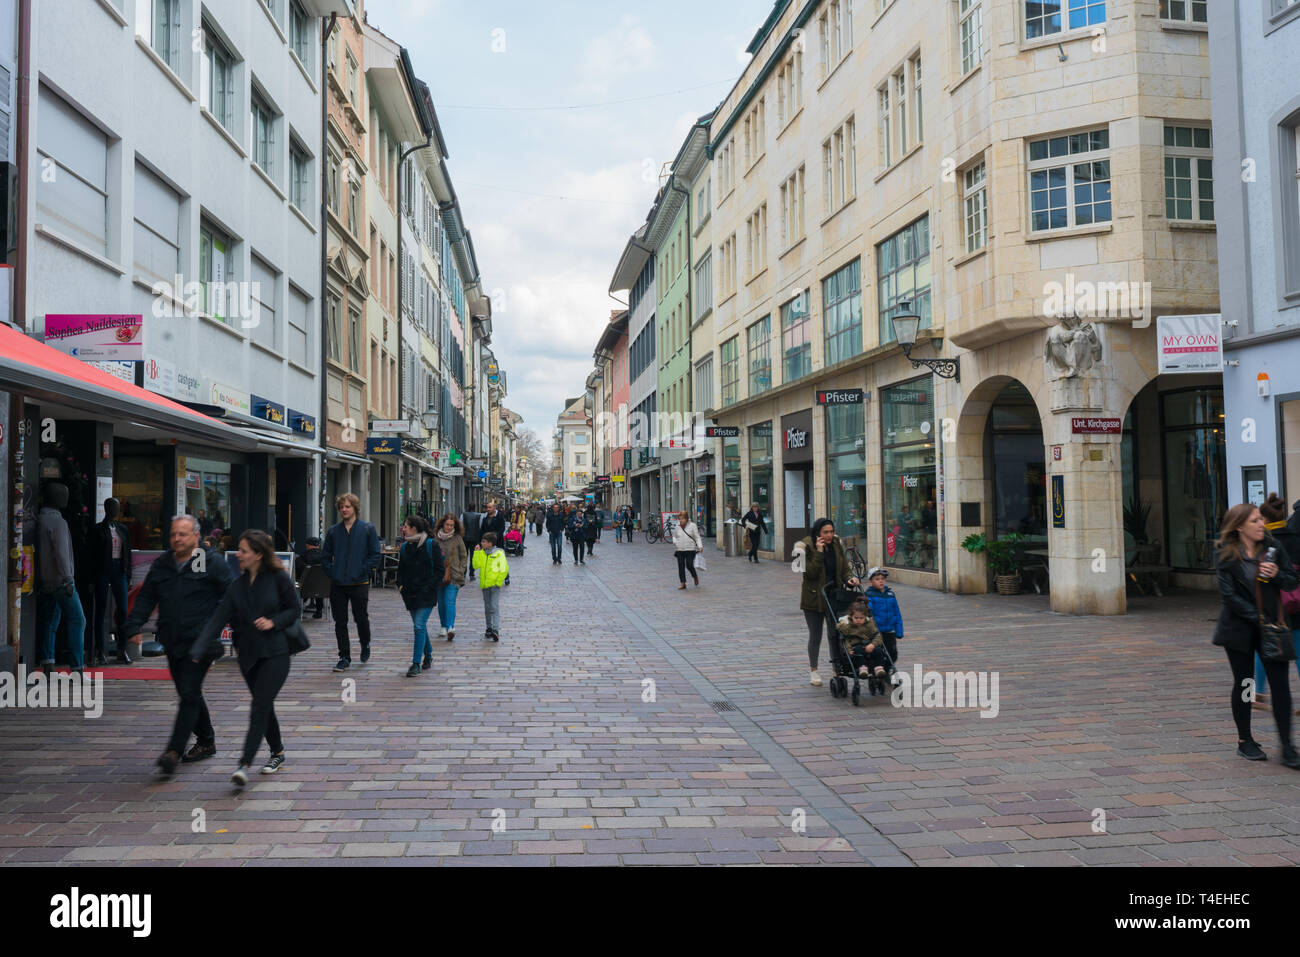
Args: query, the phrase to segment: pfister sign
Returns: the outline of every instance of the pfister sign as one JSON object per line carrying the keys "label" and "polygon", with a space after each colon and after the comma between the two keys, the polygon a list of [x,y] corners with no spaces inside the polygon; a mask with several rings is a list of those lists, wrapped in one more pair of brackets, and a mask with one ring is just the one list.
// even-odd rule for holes
{"label": "pfister sign", "polygon": [[1159,348],[1159,374],[1221,373],[1223,368],[1221,315],[1157,316],[1157,333]]}

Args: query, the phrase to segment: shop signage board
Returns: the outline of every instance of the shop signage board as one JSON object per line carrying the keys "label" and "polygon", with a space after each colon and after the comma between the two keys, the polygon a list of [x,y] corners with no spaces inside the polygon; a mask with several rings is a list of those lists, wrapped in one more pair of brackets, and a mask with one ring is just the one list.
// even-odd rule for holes
{"label": "shop signage board", "polygon": [[600,484],[608,484],[611,480],[611,475],[596,475],[596,482]]}
{"label": "shop signage board", "polygon": [[714,426],[706,428],[706,437],[711,438],[738,438],[740,435],[740,428],[735,426]]}
{"label": "shop signage board", "polygon": [[182,401],[199,403],[203,400],[202,380],[197,376],[177,369],[173,363],[153,355],[146,354],[142,365],[143,371],[143,387],[152,392]]}
{"label": "shop signage board", "polygon": [[807,448],[809,438],[809,434],[806,430],[795,427],[785,430],[785,449],[802,449]]}
{"label": "shop signage board", "polygon": [[402,441],[400,437],[391,437],[387,436],[379,437],[367,436],[366,441],[366,455],[386,455],[397,456],[401,454],[402,448]]}
{"label": "shop signage board", "polygon": [[1064,485],[1065,477],[1061,475],[1051,475],[1051,494],[1052,522],[1053,528],[1065,529],[1065,504]]}
{"label": "shop signage board", "polygon": [[1118,418],[1071,418],[1072,434],[1118,434],[1122,432],[1122,420]]}
{"label": "shop signage board", "polygon": [[263,419],[276,425],[287,425],[288,421],[285,406],[255,394],[250,397],[254,417]]}
{"label": "shop signage board", "polygon": [[315,417],[292,409],[288,409],[289,426],[296,432],[310,436],[315,436],[316,432],[316,421]]}
{"label": "shop signage board", "polygon": [[402,435],[412,432],[412,423],[408,420],[372,420],[369,431],[373,433]]}
{"label": "shop signage board", "polygon": [[82,360],[143,361],[142,315],[74,314],[47,314],[45,321],[45,343],[63,353]]}
{"label": "shop signage board", "polygon": [[1222,316],[1218,314],[1157,316],[1158,360],[1158,374],[1222,373],[1223,369],[1222,338]]}
{"label": "shop signage board", "polygon": [[626,475],[612,475],[611,480],[613,484],[620,485],[625,484],[626,480]]}
{"label": "shop signage board", "polygon": [[851,389],[847,390],[818,390],[816,394],[817,404],[821,406],[836,405],[852,405],[864,403],[864,391],[860,389]]}
{"label": "shop signage board", "polygon": [[131,361],[105,360],[93,360],[86,363],[88,365],[131,384],[135,385],[135,370],[138,363]]}
{"label": "shop signage board", "polygon": [[213,381],[208,389],[211,405],[248,415],[252,415],[251,402],[251,396],[247,393]]}

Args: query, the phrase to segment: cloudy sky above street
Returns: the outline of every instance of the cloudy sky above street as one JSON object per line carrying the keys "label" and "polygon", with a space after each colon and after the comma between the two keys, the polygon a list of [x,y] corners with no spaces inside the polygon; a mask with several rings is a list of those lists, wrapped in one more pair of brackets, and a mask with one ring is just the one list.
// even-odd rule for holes
{"label": "cloudy sky above street", "polygon": [[663,0],[652,7],[624,2],[494,0],[370,0],[364,5],[371,23],[408,48],[417,74],[429,84],[450,154],[448,165],[472,236],[485,286],[494,298],[493,348],[508,378],[507,402],[545,442],[567,397],[578,395],[591,368],[595,341],[617,305],[607,291],[626,238],[645,221],[662,166],[673,159],[692,122],[715,107],[735,81],[747,58],[743,50],[772,7],[771,0]]}

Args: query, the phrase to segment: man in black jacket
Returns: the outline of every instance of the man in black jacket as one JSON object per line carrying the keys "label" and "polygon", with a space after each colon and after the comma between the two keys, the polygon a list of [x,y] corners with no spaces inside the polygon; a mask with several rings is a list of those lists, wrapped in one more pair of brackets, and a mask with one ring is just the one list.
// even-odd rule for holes
{"label": "man in black jacket", "polygon": [[[125,624],[125,632],[136,645],[141,642],[141,630],[156,606],[159,612],[157,637],[166,651],[170,672],[181,701],[168,747],[157,763],[165,774],[171,774],[180,760],[195,761],[216,755],[215,734],[202,692],[202,684],[213,659],[194,662],[189,655],[190,647],[215,611],[235,575],[218,552],[199,547],[199,523],[193,516],[181,515],[172,520],[170,532],[171,552],[159,556],[152,564]],[[195,745],[182,759],[181,755],[192,733],[198,738]]]}
{"label": "man in black jacket", "polygon": [[599,537],[602,524],[598,511],[594,505],[589,504],[586,509],[585,518],[586,525],[585,530],[586,555],[590,557],[593,553],[594,545]]}
{"label": "man in black jacket", "polygon": [[566,517],[562,512],[558,502],[553,504],[549,513],[547,513],[545,526],[548,533],[552,556],[553,564],[562,565],[563,543],[566,524]]}
{"label": "man in black jacket", "polygon": [[132,554],[129,532],[125,525],[116,521],[121,507],[116,499],[110,498],[104,501],[105,519],[94,526],[90,536],[90,544],[94,579],[93,636],[94,647],[87,651],[86,662],[102,666],[107,658],[104,625],[110,592],[113,598],[115,629],[119,663],[125,665],[132,664],[127,648],[125,625],[127,615],[128,593],[132,576]]}

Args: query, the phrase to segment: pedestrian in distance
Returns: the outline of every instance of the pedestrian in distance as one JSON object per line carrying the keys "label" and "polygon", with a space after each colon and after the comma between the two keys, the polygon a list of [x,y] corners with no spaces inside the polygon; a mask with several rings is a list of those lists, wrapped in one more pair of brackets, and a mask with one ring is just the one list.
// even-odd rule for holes
{"label": "pedestrian in distance", "polygon": [[703,551],[702,539],[698,528],[685,510],[677,514],[678,521],[671,525],[672,544],[674,548],[680,582],[679,590],[686,590],[686,575],[688,570],[698,589],[700,583],[695,564],[696,555]]}
{"label": "pedestrian in distance", "polygon": [[[216,755],[215,732],[202,690],[203,681],[216,656],[205,655],[194,661],[190,654],[191,646],[215,612],[235,577],[219,551],[199,547],[199,521],[191,515],[178,516],[171,521],[169,536],[170,551],[160,555],[152,562],[124,625],[124,633],[132,643],[141,644],[144,624],[157,608],[157,638],[167,655],[169,672],[180,700],[170,739],[157,764],[164,774],[172,774],[180,761],[199,761]],[[185,749],[192,734],[196,736],[196,744],[186,753]]]}
{"label": "pedestrian in distance", "polygon": [[480,586],[483,597],[486,627],[485,636],[495,642],[500,640],[500,593],[509,573],[509,565],[504,551],[497,547],[497,539],[495,533],[489,532],[484,534],[483,540],[475,550],[472,561],[473,567],[480,570]]}
{"label": "pedestrian in distance", "polygon": [[561,510],[559,503],[554,503],[546,517],[545,527],[548,532],[553,564],[562,566],[563,550],[563,541],[566,528],[566,517]]}
{"label": "pedestrian in distance", "polygon": [[90,536],[91,556],[94,570],[93,643],[86,656],[87,663],[105,665],[107,648],[104,624],[110,593],[113,599],[114,617],[118,664],[128,665],[132,663],[128,653],[125,626],[128,610],[128,593],[132,576],[132,552],[129,532],[125,525],[117,521],[120,509],[117,499],[109,498],[104,501],[105,518],[94,526]]}
{"label": "pedestrian in distance", "polygon": [[414,646],[412,662],[405,677],[417,677],[424,670],[430,670],[432,661],[432,644],[428,632],[427,622],[438,605],[439,591],[446,581],[446,569],[442,549],[435,543],[427,521],[422,516],[408,516],[401,529],[405,543],[400,548],[397,576],[397,585],[405,606],[411,615],[414,628]]}
{"label": "pedestrian in distance", "polygon": [[[1259,508],[1266,521],[1266,531],[1279,542],[1288,555],[1294,560],[1300,557],[1300,500],[1295,504],[1295,508],[1289,520],[1286,519],[1286,504],[1274,491]],[[1270,701],[1268,693],[1268,677],[1260,656],[1255,654],[1255,699],[1251,706],[1258,710],[1270,710]],[[1293,640],[1300,639],[1300,630],[1293,633]],[[1284,596],[1284,606],[1290,605],[1289,596]],[[1296,659],[1297,671],[1300,675],[1300,659]],[[1295,616],[1291,615],[1293,626],[1296,620]]]}
{"label": "pedestrian in distance", "polygon": [[[1256,506],[1246,503],[1227,509],[1216,545],[1216,571],[1221,599],[1221,607],[1212,642],[1224,648],[1234,678],[1229,700],[1238,735],[1237,755],[1253,761],[1267,760],[1267,755],[1252,737],[1250,700],[1253,696],[1253,657],[1262,651],[1262,626],[1281,617],[1281,592],[1295,589],[1300,582],[1291,558],[1277,540],[1268,535],[1265,519]],[[1271,702],[1285,766],[1300,769],[1300,757],[1292,743],[1291,697],[1287,673],[1289,660],[1264,660],[1263,665],[1272,689]]]}
{"label": "pedestrian in distance", "polygon": [[459,589],[465,585],[468,555],[463,536],[463,530],[453,514],[447,513],[439,521],[434,537],[442,552],[445,571],[442,585],[439,589],[437,604],[440,626],[439,637],[454,641],[457,597]]}
{"label": "pedestrian in distance", "polygon": [[586,553],[588,557],[593,556],[594,544],[598,541],[601,528],[601,522],[598,511],[594,505],[588,505],[585,515],[585,531]]}
{"label": "pedestrian in distance", "polygon": [[332,579],[330,599],[339,658],[333,670],[338,673],[349,669],[351,662],[351,649],[347,619],[349,605],[356,624],[360,648],[360,661],[364,664],[369,660],[371,652],[371,632],[368,610],[370,582],[373,571],[380,566],[381,554],[379,538],[373,525],[360,519],[360,500],[352,493],[339,494],[335,502],[341,520],[327,531],[322,549],[321,562]]}
{"label": "pedestrian in distance", "polygon": [[575,564],[585,564],[586,530],[586,520],[583,512],[575,508],[571,512],[566,523],[566,533],[572,547]]}
{"label": "pedestrian in distance", "polygon": [[625,506],[622,520],[624,529],[625,539],[629,544],[633,541],[635,526],[635,516],[633,511],[630,506]]}
{"label": "pedestrian in distance", "polygon": [[796,543],[793,550],[797,561],[801,560],[804,565],[800,602],[809,633],[807,650],[810,670],[810,685],[821,686],[822,682],[818,669],[820,648],[824,633],[827,640],[833,665],[839,661],[839,653],[831,634],[834,623],[825,606],[823,591],[828,582],[840,587],[859,585],[858,579],[852,576],[842,543],[835,533],[835,527],[829,518],[821,517],[814,522],[811,535]]}
{"label": "pedestrian in distance", "polygon": [[878,565],[869,569],[866,595],[871,614],[880,633],[891,660],[897,663],[898,658],[897,641],[903,637],[903,621],[900,607],[895,594],[887,584],[888,570]]}
{"label": "pedestrian in distance", "polygon": [[272,753],[260,773],[274,774],[285,762],[285,751],[273,702],[290,674],[291,649],[285,630],[301,619],[301,607],[293,580],[277,558],[272,537],[262,530],[246,530],[240,537],[236,554],[242,574],[229,588],[190,651],[192,661],[200,662],[227,623],[231,626],[239,666],[252,697],[249,723],[239,764],[230,781],[240,787],[247,785],[247,773],[265,739]]}
{"label": "pedestrian in distance", "polygon": [[768,533],[768,529],[760,508],[757,503],[751,504],[750,509],[743,518],[743,524],[747,532],[749,540],[748,560],[753,563],[759,563],[758,552],[761,542],[762,536]]}

